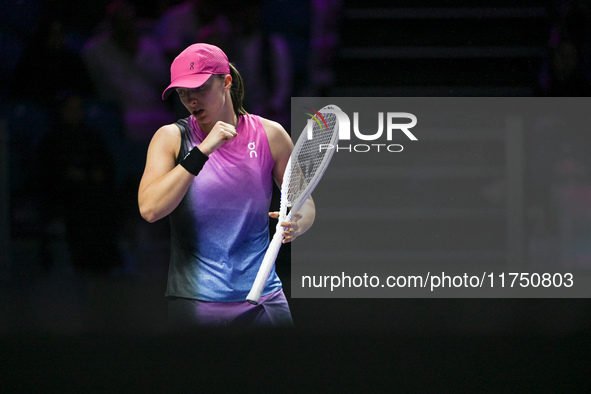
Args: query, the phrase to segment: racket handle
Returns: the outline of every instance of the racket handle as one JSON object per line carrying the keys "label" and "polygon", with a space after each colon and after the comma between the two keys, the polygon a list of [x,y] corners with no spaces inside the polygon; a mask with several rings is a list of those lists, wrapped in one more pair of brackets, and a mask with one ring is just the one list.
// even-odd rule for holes
{"label": "racket handle", "polygon": [[282,244],[283,236],[282,237],[283,229],[280,222],[285,221],[291,221],[291,215],[289,215],[284,219],[280,219],[277,225],[275,233],[270,243],[260,267],[250,292],[247,297],[248,302],[254,305],[258,305],[263,290]]}

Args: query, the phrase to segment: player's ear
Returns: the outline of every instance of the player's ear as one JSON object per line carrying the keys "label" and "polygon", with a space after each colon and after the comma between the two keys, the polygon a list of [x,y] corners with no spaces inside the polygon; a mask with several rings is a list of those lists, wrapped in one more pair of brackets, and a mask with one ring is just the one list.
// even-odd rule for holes
{"label": "player's ear", "polygon": [[232,82],[232,76],[228,74],[226,74],[224,80],[224,90],[227,91],[231,88]]}

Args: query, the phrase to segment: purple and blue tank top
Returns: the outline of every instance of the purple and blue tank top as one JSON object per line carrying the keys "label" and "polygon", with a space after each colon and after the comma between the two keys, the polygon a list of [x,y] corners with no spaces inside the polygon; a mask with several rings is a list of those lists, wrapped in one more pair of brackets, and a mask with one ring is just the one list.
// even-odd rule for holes
{"label": "purple and blue tank top", "polygon": [[[272,171],[274,164],[265,131],[259,117],[255,115],[242,115],[237,128],[237,137],[223,145],[212,154],[201,171],[196,177],[178,207],[169,215],[171,227],[171,255],[166,296],[172,296],[218,302],[228,302],[245,301],[269,244],[269,220],[268,215],[272,192]],[[199,145],[206,136],[194,118],[190,116],[177,122],[181,132],[181,145],[176,164],[195,146]],[[273,268],[262,295],[279,290],[283,286]]]}

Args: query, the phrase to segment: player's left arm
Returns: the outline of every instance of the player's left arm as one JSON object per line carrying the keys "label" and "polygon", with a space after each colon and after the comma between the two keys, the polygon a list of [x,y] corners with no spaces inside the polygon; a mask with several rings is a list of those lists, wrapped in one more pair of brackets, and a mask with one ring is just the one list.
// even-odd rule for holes
{"label": "player's left arm", "polygon": [[[293,144],[289,135],[279,123],[265,119],[261,119],[266,132],[272,156],[274,160],[273,177],[277,185],[281,188],[281,185],[286,167],[290,157],[291,152],[293,148]],[[290,222],[284,222],[281,224],[284,228],[284,238],[283,243],[291,242],[304,233],[312,226],[315,218],[315,206],[311,195],[304,203],[299,211],[293,213],[293,220]],[[270,212],[268,216],[277,219],[280,212]]]}

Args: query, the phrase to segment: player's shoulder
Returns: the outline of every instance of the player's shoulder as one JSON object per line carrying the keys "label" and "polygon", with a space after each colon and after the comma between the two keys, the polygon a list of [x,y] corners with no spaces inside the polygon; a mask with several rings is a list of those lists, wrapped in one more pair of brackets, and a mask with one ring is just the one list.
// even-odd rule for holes
{"label": "player's shoulder", "polygon": [[176,139],[181,137],[181,131],[179,127],[176,123],[170,123],[172,124],[167,124],[160,127],[156,132],[154,136],[154,137],[158,136],[160,138],[171,138]]}
{"label": "player's shoulder", "polygon": [[261,122],[265,130],[272,156],[275,161],[279,160],[290,155],[293,145],[290,136],[280,123],[272,120],[260,117]]}
{"label": "player's shoulder", "polygon": [[173,151],[177,151],[180,145],[181,137],[181,131],[178,125],[174,123],[162,126],[157,130],[153,136],[150,144],[153,146],[171,150]]}
{"label": "player's shoulder", "polygon": [[282,125],[275,121],[266,118],[260,117],[261,122],[264,128],[270,143],[274,142],[278,142],[278,143],[282,142],[291,141],[289,135]]}
{"label": "player's shoulder", "polygon": [[263,117],[261,116],[259,116],[261,122],[265,128],[279,128],[283,129],[283,128],[280,123],[277,122]]}

